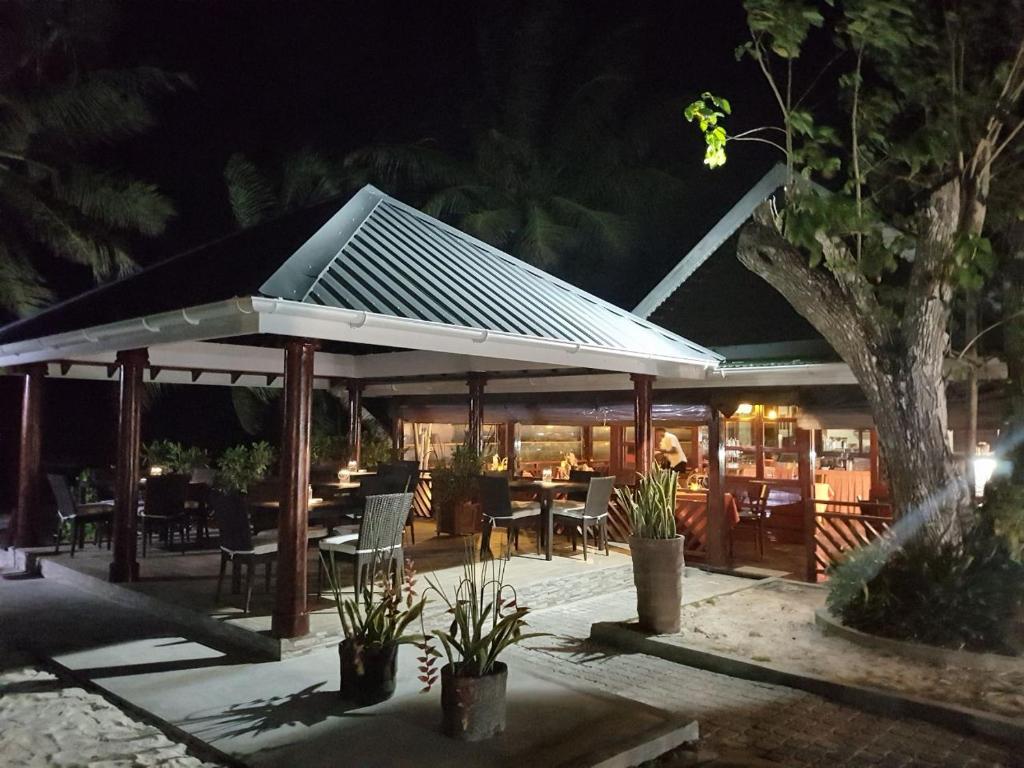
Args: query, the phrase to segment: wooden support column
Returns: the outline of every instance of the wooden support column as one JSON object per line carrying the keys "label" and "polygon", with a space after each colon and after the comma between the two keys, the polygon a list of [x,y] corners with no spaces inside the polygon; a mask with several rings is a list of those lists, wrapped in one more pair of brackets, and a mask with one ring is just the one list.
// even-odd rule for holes
{"label": "wooden support column", "polygon": [[467,385],[469,389],[469,408],[467,438],[467,442],[479,454],[483,449],[483,401],[486,378],[483,374],[474,373],[467,376]]}
{"label": "wooden support column", "polygon": [[515,476],[518,461],[517,442],[517,422],[512,421],[505,424],[505,436],[504,451],[508,461],[508,469],[510,476]]}
{"label": "wooden support column", "polygon": [[280,472],[281,492],[278,525],[278,575],[271,631],[278,638],[293,638],[308,634],[309,626],[306,587],[307,578],[308,512],[313,382],[315,343],[304,339],[290,339],[285,347],[284,418],[282,434]]}
{"label": "wooden support column", "polygon": [[392,419],[392,448],[393,460],[400,461],[404,459],[404,421],[401,416],[394,415]]}
{"label": "wooden support column", "polygon": [[724,417],[718,408],[713,406],[708,426],[709,439],[708,452],[708,479],[709,483],[707,512],[708,516],[706,554],[708,565],[720,568],[730,568],[729,543],[731,532],[731,522],[727,517],[724,502],[725,490],[723,480],[725,465],[725,456],[723,436]]}
{"label": "wooden support column", "polygon": [[582,426],[581,456],[578,458],[587,463],[592,463],[593,457],[593,427],[589,425]]}
{"label": "wooden support column", "polygon": [[752,433],[755,450],[755,475],[757,479],[764,479],[766,475],[765,470],[765,452],[764,448],[765,438],[765,420],[764,405],[759,405],[752,424]]}
{"label": "wooden support column", "polygon": [[141,410],[143,391],[143,373],[148,360],[148,351],[143,349],[119,351],[116,358],[120,370],[119,413],[113,532],[113,556],[109,568],[109,577],[111,582],[131,582],[138,580],[139,566],[136,558],[137,536],[138,483],[141,470],[140,447]]}
{"label": "wooden support column", "polygon": [[654,376],[642,374],[631,374],[630,378],[634,384],[635,445],[636,471],[642,473],[649,472],[652,464],[652,398]]}
{"label": "wooden support column", "polygon": [[17,547],[41,546],[44,533],[39,502],[41,451],[41,405],[43,382],[47,367],[43,362],[26,366],[23,384],[19,452],[19,471],[17,489],[17,506],[15,511],[13,544]]}
{"label": "wooden support column", "polygon": [[796,440],[798,455],[798,477],[803,504],[804,518],[805,567],[804,576],[806,581],[817,582],[816,563],[816,513],[814,500],[814,431],[797,428],[796,433]]}
{"label": "wooden support column", "polygon": [[361,398],[364,385],[359,379],[349,379],[345,385],[348,393],[349,407],[348,437],[349,459],[356,461],[361,467],[361,417],[362,409]]}

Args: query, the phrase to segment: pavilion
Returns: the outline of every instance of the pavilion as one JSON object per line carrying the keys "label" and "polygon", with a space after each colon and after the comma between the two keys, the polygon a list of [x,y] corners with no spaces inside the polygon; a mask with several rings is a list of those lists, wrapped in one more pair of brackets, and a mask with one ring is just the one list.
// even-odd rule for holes
{"label": "pavilion", "polygon": [[[169,259],[0,329],[0,364],[24,375],[17,503],[13,540],[18,547],[40,544],[41,390],[45,376],[116,379],[120,388],[113,555],[108,577],[118,583],[138,579],[136,515],[140,469],[141,394],[144,382],[284,387],[284,415],[280,466],[279,567],[271,631],[280,638],[297,637],[307,633],[306,556],[312,389],[343,386],[349,393],[350,422],[358,426],[363,390],[432,382],[467,387],[469,441],[479,446],[487,381],[578,381],[609,374],[632,381],[638,466],[649,466],[653,383],[656,378],[676,381],[709,379],[723,360],[720,355],[557,279],[367,186],[340,208],[332,202],[267,222]],[[358,454],[359,428],[349,432]]]}

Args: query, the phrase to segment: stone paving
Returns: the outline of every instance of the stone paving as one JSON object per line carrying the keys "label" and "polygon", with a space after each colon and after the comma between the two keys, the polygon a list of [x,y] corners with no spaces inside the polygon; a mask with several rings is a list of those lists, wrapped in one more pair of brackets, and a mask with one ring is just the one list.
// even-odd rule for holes
{"label": "stone paving", "polygon": [[[636,701],[696,718],[701,725],[702,747],[718,754],[747,755],[789,766],[863,768],[870,766],[901,768],[908,766],[1024,766],[1024,755],[987,741],[964,736],[921,721],[878,717],[801,691],[729,677],[640,654],[622,654],[587,642],[592,622],[634,619],[635,593],[630,584],[613,592],[606,583],[596,585],[591,596],[560,604],[538,598],[530,618],[531,630],[551,633],[551,637],[539,638],[511,652],[550,673],[590,684]],[[684,588],[686,603],[741,588],[745,585],[733,577],[690,573]]]}
{"label": "stone paving", "polygon": [[213,768],[212,764],[206,763],[188,754],[184,745],[170,741],[164,733],[155,727],[132,718],[102,697],[67,683],[47,672],[28,666],[0,671],[0,761],[4,766],[32,768],[47,766],[75,768],[141,768],[145,766],[168,768]]}

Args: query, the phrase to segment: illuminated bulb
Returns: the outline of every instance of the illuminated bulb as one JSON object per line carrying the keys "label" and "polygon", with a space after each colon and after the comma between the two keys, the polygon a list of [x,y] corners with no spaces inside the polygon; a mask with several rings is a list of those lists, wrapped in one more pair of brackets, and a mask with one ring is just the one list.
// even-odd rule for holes
{"label": "illuminated bulb", "polygon": [[774,409],[770,409],[767,414],[767,418],[770,420],[774,420],[778,418],[778,414],[776,410]]}
{"label": "illuminated bulb", "polygon": [[975,494],[978,498],[984,495],[985,488],[995,471],[997,464],[996,457],[989,455],[973,457],[975,489]]}
{"label": "illuminated bulb", "polygon": [[750,415],[753,411],[753,405],[749,403],[740,403],[737,408],[736,414],[741,415]]}

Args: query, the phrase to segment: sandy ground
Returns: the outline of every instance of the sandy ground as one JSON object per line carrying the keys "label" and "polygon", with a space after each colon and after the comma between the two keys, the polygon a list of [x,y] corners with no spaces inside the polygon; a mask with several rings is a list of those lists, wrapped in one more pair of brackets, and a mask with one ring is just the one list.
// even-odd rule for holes
{"label": "sandy ground", "polygon": [[155,766],[162,768],[204,768],[213,766],[188,755],[184,746],[171,741],[157,728],[135,720],[100,696],[66,683],[53,675],[32,667],[22,667],[0,672],[0,764],[11,767],[39,768],[43,767],[136,768]]}
{"label": "sandy ground", "polygon": [[667,640],[700,650],[721,652],[797,673],[807,673],[842,682],[888,689],[970,707],[1024,720],[1024,657],[1004,671],[994,672],[969,668],[940,666],[859,646],[841,638],[825,636],[814,623],[814,611],[824,605],[825,590],[789,582],[767,582],[749,589],[682,606],[682,633]]}

